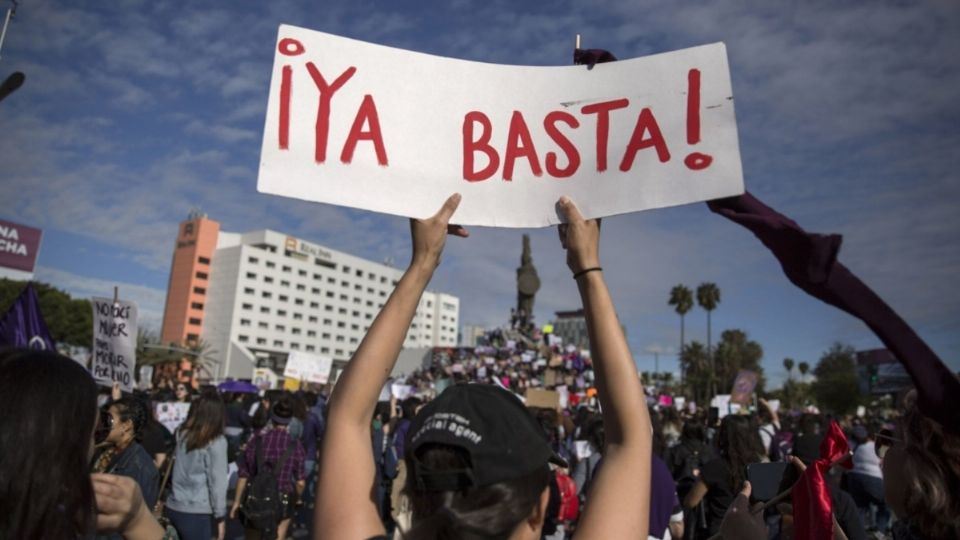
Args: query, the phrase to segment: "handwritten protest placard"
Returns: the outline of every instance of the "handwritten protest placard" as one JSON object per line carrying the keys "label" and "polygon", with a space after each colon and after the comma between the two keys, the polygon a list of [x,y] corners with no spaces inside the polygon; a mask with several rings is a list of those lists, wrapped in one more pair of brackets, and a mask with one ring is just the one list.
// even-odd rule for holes
{"label": "handwritten protest placard", "polygon": [[313,383],[324,384],[328,382],[333,360],[331,357],[325,357],[297,351],[292,351],[289,354],[283,374],[285,378],[290,378]]}
{"label": "handwritten protest placard", "polygon": [[185,421],[189,411],[190,403],[172,402],[163,402],[154,404],[157,421],[163,425],[172,433]]}
{"label": "handwritten protest placard", "polygon": [[731,392],[730,402],[745,405],[749,403],[753,392],[758,382],[759,378],[758,374],[749,370],[739,370],[733,385]]}
{"label": "handwritten protest placard", "polygon": [[131,392],[134,387],[134,377],[138,314],[136,304],[129,301],[114,301],[108,298],[93,297],[92,301],[94,314],[93,327],[93,355],[91,369],[94,379],[100,384],[111,387],[114,382],[119,382],[124,392]]}
{"label": "handwritten protest placard", "polygon": [[594,66],[535,67],[499,65],[451,59],[371,44],[293,26],[280,25],[263,137],[258,189],[262,192],[412,217],[431,216],[450,193],[459,192],[464,196],[455,219],[460,224],[512,227],[541,227],[559,222],[554,204],[561,195],[571,195],[587,218],[682,204],[741,194],[743,183],[726,47],[721,43]]}

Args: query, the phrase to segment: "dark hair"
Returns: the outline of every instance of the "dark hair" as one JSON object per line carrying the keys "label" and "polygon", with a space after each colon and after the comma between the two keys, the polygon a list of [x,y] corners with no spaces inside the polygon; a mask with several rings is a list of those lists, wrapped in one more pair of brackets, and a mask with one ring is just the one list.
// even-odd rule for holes
{"label": "dark hair", "polygon": [[281,418],[290,418],[293,416],[294,408],[293,398],[288,394],[282,394],[272,401],[271,414]]}
{"label": "dark hair", "polygon": [[139,439],[142,430],[147,421],[146,411],[141,403],[137,399],[128,396],[112,402],[108,403],[106,407],[116,407],[121,422],[131,421],[133,425],[133,433],[135,438]]}
{"label": "dark hair", "polygon": [[402,417],[405,419],[412,420],[416,416],[417,408],[421,406],[423,402],[420,398],[414,397],[409,397],[402,402],[401,407]]}
{"label": "dark hair", "polygon": [[186,419],[180,430],[184,434],[187,451],[204,448],[224,433],[225,425],[225,405],[218,394],[205,394],[192,402]]}
{"label": "dark hair", "polygon": [[728,476],[730,489],[735,492],[739,491],[746,478],[746,465],[760,461],[765,453],[756,425],[749,417],[731,414],[724,417],[721,423],[717,437],[717,444],[720,455],[728,466]]}
{"label": "dark hair", "polygon": [[585,438],[590,442],[597,451],[602,453],[604,451],[605,443],[605,430],[603,421],[601,416],[597,415],[588,421],[584,429]]}
{"label": "dark hair", "polygon": [[[529,474],[516,479],[481,487],[466,488],[460,491],[428,492],[417,491],[415,475],[408,473],[404,492],[410,499],[413,513],[411,530],[404,536],[404,540],[506,540],[521,522],[526,519],[540,502],[541,493],[550,485],[552,473],[545,462],[542,467]],[[468,455],[459,448],[438,444],[427,444],[418,450],[416,458],[424,466],[434,470],[462,469],[470,466]],[[406,464],[408,472],[414,470],[413,457],[407,457]]]}
{"label": "dark hair", "polygon": [[799,428],[803,435],[817,435],[822,432],[823,420],[819,415],[808,413],[804,413],[799,420]]}
{"label": "dark hair", "polygon": [[94,532],[94,498],[88,463],[97,413],[97,387],[87,371],[77,362],[53,352],[26,350],[7,350],[0,353],[0,454],[0,538],[74,538]]}
{"label": "dark hair", "polygon": [[681,435],[681,441],[696,442],[702,445],[706,442],[706,431],[703,424],[695,419],[690,419],[684,423]]}

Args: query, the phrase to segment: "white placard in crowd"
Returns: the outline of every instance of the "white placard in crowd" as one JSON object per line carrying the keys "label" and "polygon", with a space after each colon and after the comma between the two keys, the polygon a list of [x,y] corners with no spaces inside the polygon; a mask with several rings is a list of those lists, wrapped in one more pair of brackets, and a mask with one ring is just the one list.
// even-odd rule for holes
{"label": "white placard in crowd", "polygon": [[729,393],[724,395],[718,395],[713,397],[710,402],[710,407],[718,407],[718,414],[721,419],[727,415],[730,411],[730,397]]}
{"label": "white placard in crowd", "polygon": [[392,383],[391,386],[391,393],[398,401],[402,401],[414,395],[416,391],[416,387],[400,383]]}
{"label": "white placard in crowd", "polygon": [[776,413],[779,411],[780,407],[780,400],[776,399],[772,399],[767,401],[767,403],[770,408],[772,412]]}
{"label": "white placard in crowd", "polygon": [[333,360],[331,357],[326,357],[298,351],[291,351],[288,356],[287,362],[283,373],[284,377],[319,384],[325,384],[328,382]]}
{"label": "white placard in crowd", "polygon": [[682,396],[675,396],[673,402],[674,408],[678,411],[682,411],[685,404],[686,398]]}
{"label": "white placard in crowd", "polygon": [[111,386],[115,382],[119,382],[124,392],[132,392],[134,388],[134,372],[136,360],[135,355],[137,340],[137,328],[138,314],[136,304],[130,301],[114,301],[108,298],[93,297],[92,301],[93,313],[93,344],[91,370],[94,378],[100,385]]}
{"label": "white placard in crowd", "polygon": [[543,227],[560,221],[554,204],[562,194],[572,196],[588,219],[742,194],[743,182],[730,76],[725,45],[719,43],[593,66],[531,67],[472,62],[386,47],[288,25],[279,26],[263,139],[258,184],[261,192],[412,217],[429,217],[454,191],[464,195],[455,219],[460,224],[509,227]]}
{"label": "white placard in crowd", "polygon": [[276,388],[279,378],[270,368],[254,368],[252,383],[260,389],[265,390]]}
{"label": "white placard in crowd", "polygon": [[190,403],[174,402],[163,402],[154,404],[157,421],[163,425],[172,433],[185,421],[190,407]]}
{"label": "white placard in crowd", "polygon": [[589,442],[585,440],[575,440],[574,443],[576,456],[578,460],[589,458],[593,454],[593,450]]}
{"label": "white placard in crowd", "polygon": [[152,381],[154,370],[154,366],[151,365],[147,366],[141,366],[139,369],[140,380],[139,383],[139,388],[142,390],[149,390],[152,386]]}

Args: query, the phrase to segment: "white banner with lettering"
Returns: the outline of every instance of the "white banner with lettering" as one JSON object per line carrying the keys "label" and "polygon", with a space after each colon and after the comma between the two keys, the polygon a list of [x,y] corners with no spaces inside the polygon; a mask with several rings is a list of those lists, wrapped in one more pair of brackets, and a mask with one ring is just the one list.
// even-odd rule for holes
{"label": "white banner with lettering", "polygon": [[726,47],[721,43],[593,66],[539,67],[500,65],[458,60],[377,45],[287,25],[280,25],[266,116],[258,184],[261,192],[412,217],[432,216],[449,195],[458,191],[464,197],[453,221],[461,224],[510,227],[540,227],[559,222],[554,203],[564,194],[573,198],[586,217],[599,217],[741,194],[744,189]]}

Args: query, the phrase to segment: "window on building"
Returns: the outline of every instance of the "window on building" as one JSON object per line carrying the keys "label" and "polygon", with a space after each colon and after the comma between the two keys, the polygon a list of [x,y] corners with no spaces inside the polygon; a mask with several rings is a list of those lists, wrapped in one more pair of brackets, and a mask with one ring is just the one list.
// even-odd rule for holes
{"label": "window on building", "polygon": [[293,313],[293,319],[298,320],[302,320],[303,316],[301,313]]}
{"label": "window on building", "polygon": [[268,291],[262,291],[261,296],[264,298],[268,298],[266,299],[272,298],[272,293]]}
{"label": "window on building", "polygon": [[277,315],[282,317],[287,315],[287,312],[284,310],[278,310],[277,313]]}
{"label": "window on building", "polygon": [[315,264],[321,266],[332,269],[336,270],[336,264],[332,262],[323,260],[318,258],[315,259]]}
{"label": "window on building", "polygon": [[239,324],[242,326],[249,326],[251,325],[251,321],[248,319],[240,319]]}
{"label": "window on building", "polygon": [[273,346],[278,347],[283,347],[283,343],[285,343],[281,340],[274,340],[273,342]]}
{"label": "window on building", "polygon": [[315,274],[312,274],[312,278],[315,280],[322,281],[322,275],[317,273],[313,273]]}
{"label": "window on building", "polygon": [[386,296],[386,292],[384,291],[380,291],[379,294],[380,297],[384,297]]}
{"label": "window on building", "polygon": [[361,298],[358,297],[354,297],[353,300],[354,303],[357,304],[361,304]]}
{"label": "window on building", "polygon": [[338,311],[338,313],[342,314],[346,314],[347,313],[347,309],[345,308],[339,308]]}
{"label": "window on building", "polygon": [[329,305],[325,305],[324,308],[325,311],[333,311],[333,306]]}
{"label": "window on building", "polygon": [[297,284],[296,286],[296,290],[303,291],[307,290],[306,289],[305,285],[301,284]]}
{"label": "window on building", "polygon": [[247,294],[255,294],[255,289],[251,288],[244,288],[244,293]]}
{"label": "window on building", "polygon": [[292,271],[292,268],[289,266],[284,265],[283,267],[282,265],[282,271],[288,273]]}
{"label": "window on building", "polygon": [[204,308],[204,304],[196,302],[192,302],[190,307],[193,309],[199,310],[203,310]]}
{"label": "window on building", "polygon": [[374,294],[375,290],[372,288],[367,288],[367,293],[370,294]]}
{"label": "window on building", "polygon": [[358,277],[362,277],[363,275],[363,274],[362,270],[358,269],[355,271],[355,275]]}
{"label": "window on building", "polygon": [[256,279],[257,275],[256,273],[252,272],[247,272],[246,274],[246,278],[251,279]]}
{"label": "window on building", "polygon": [[310,322],[314,323],[318,321],[318,318],[315,316],[309,316],[308,318],[308,322]]}
{"label": "window on building", "polygon": [[264,282],[267,283],[273,283],[274,281],[275,280],[271,277],[267,276],[264,277]]}
{"label": "window on building", "polygon": [[238,341],[244,343],[248,342],[249,340],[248,336],[244,335],[238,335]]}
{"label": "window on building", "polygon": [[186,337],[187,344],[188,343],[195,343],[199,338],[198,334],[188,333]]}
{"label": "window on building", "polygon": [[188,321],[189,324],[194,325],[201,325],[201,319],[197,318],[189,318]]}
{"label": "window on building", "polygon": [[299,350],[300,346],[298,343],[291,343],[289,347],[293,350]]}
{"label": "window on building", "polygon": [[385,276],[380,278],[380,283],[385,283],[387,282],[387,278]]}
{"label": "window on building", "polygon": [[295,335],[298,335],[302,333],[301,329],[300,328],[292,327],[291,329],[291,333]]}
{"label": "window on building", "polygon": [[250,310],[253,308],[252,304],[247,303],[243,303],[242,305],[242,309],[246,310]]}
{"label": "window on building", "polygon": [[264,329],[268,329],[269,326],[267,322],[263,321],[259,321],[261,322],[258,322],[258,327]]}
{"label": "window on building", "polygon": [[207,280],[208,278],[209,277],[207,273],[203,272],[196,272],[195,277],[202,280]]}
{"label": "window on building", "polygon": [[335,341],[338,342],[344,342],[345,337],[341,335],[337,335],[335,338]]}
{"label": "window on building", "polygon": [[317,295],[321,292],[319,288],[311,288],[311,294],[313,294]]}
{"label": "window on building", "polygon": [[310,308],[319,308],[319,303],[317,302],[310,302]]}
{"label": "window on building", "polygon": [[321,353],[324,354],[329,354],[330,350],[330,348],[328,347],[321,347]]}
{"label": "window on building", "polygon": [[345,328],[345,322],[342,321],[338,321],[337,323],[337,327],[340,328]]}
{"label": "window on building", "polygon": [[350,343],[353,344],[357,343],[358,341],[358,339],[354,337],[351,337],[349,340]]}
{"label": "window on building", "polygon": [[314,330],[308,330],[307,332],[307,336],[310,337],[316,337],[316,331]]}
{"label": "window on building", "polygon": [[278,331],[282,332],[286,330],[286,329],[284,325],[277,324],[276,326],[275,324],[275,330]]}
{"label": "window on building", "polygon": [[332,291],[327,290],[326,295],[329,298],[333,298],[335,297],[335,293]]}
{"label": "window on building", "polygon": [[209,265],[211,261],[210,259],[206,257],[201,256],[199,257],[198,258],[198,263],[201,264],[205,265]]}
{"label": "window on building", "polygon": [[257,344],[261,345],[265,345],[267,342],[266,338],[257,338]]}
{"label": "window on building", "polygon": [[427,300],[429,301],[426,302],[427,308],[432,307],[432,301]]}
{"label": "window on building", "polygon": [[304,300],[300,298],[296,298],[294,301],[295,305],[304,305]]}
{"label": "window on building", "polygon": [[267,261],[266,262],[265,264],[267,268],[275,268],[276,266],[275,262]]}
{"label": "window on building", "polygon": [[278,299],[283,302],[287,302],[289,299],[290,298],[286,295],[280,295],[279,294]]}
{"label": "window on building", "polygon": [[322,324],[328,326],[332,324],[332,320],[330,319],[324,319]]}
{"label": "window on building", "polygon": [[329,333],[323,333],[322,336],[323,339],[329,339],[331,338],[331,334]]}
{"label": "window on building", "polygon": [[344,294],[342,294],[338,296],[341,301],[346,301],[350,298],[346,295]]}
{"label": "window on building", "polygon": [[269,314],[270,312],[270,308],[265,306],[263,306],[260,308],[260,312],[262,313]]}
{"label": "window on building", "polygon": [[305,350],[308,352],[314,352],[315,350],[315,346],[313,345],[306,345]]}
{"label": "window on building", "polygon": [[299,269],[298,271],[298,275],[302,277],[308,275],[308,272],[305,270]]}
{"label": "window on building", "polygon": [[194,293],[197,294],[201,295],[205,295],[206,289],[204,288],[198,287],[194,287],[193,290]]}
{"label": "window on building", "polygon": [[349,274],[351,270],[352,269],[348,266],[344,266],[342,270],[343,270],[343,273]]}
{"label": "window on building", "polygon": [[257,264],[259,261],[259,259],[255,257],[248,257],[248,262],[252,264]]}
{"label": "window on building", "polygon": [[281,280],[280,285],[284,287],[290,287],[290,282],[286,280]]}
{"label": "window on building", "polygon": [[351,315],[354,317],[358,317],[360,316],[360,312],[358,311],[352,311]]}
{"label": "window on building", "polygon": [[327,279],[327,283],[331,284],[335,284],[336,283],[336,279],[332,278],[333,277],[328,277]]}
{"label": "window on building", "polygon": [[366,301],[366,307],[371,307],[373,306],[373,302],[370,300]]}
{"label": "window on building", "polygon": [[336,349],[335,354],[337,356],[343,357],[344,355],[344,351],[341,349]]}
{"label": "window on building", "polygon": [[372,319],[372,314],[368,313],[365,314],[365,319],[369,320]]}
{"label": "window on building", "polygon": [[359,325],[355,324],[351,324],[351,330],[357,331],[358,329],[359,331]]}

